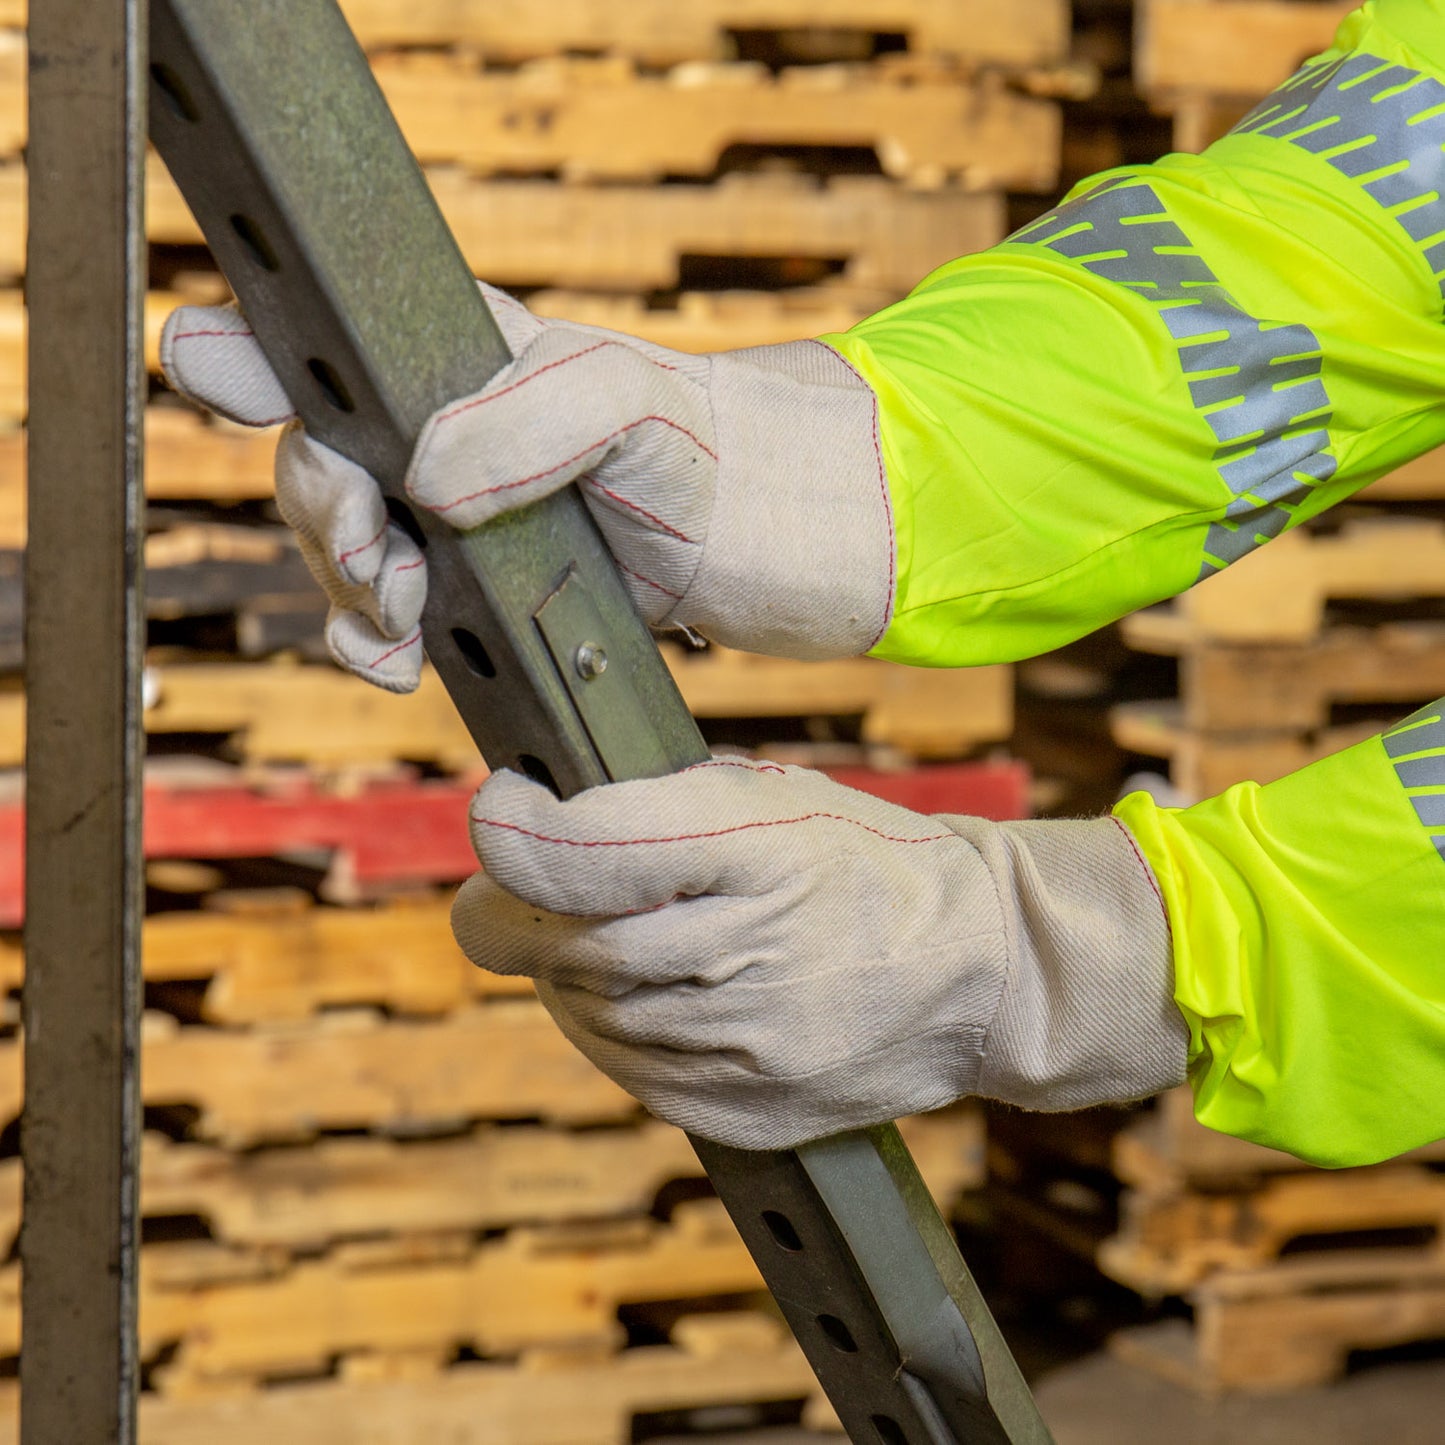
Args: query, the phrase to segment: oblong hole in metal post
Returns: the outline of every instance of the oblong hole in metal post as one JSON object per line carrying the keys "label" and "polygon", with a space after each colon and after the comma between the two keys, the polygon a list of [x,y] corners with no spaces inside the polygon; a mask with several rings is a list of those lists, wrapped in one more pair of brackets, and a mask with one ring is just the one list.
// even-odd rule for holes
{"label": "oblong hole in metal post", "polygon": [[817,1316],[817,1324],[831,1344],[842,1353],[858,1353],[858,1346],[851,1332],[842,1319],[830,1314],[821,1314]]}
{"label": "oblong hole in metal post", "polygon": [[793,1223],[786,1215],[774,1210],[766,1210],[761,1212],[761,1219],[778,1245],[789,1252],[801,1252],[805,1247]]}
{"label": "oblong hole in metal post", "polygon": [[909,1445],[908,1438],[902,1427],[892,1417],[876,1414],[870,1417],[870,1422],[876,1431],[880,1445]]}
{"label": "oblong hole in metal post", "polygon": [[276,273],[280,268],[279,259],[259,224],[247,216],[237,213],[230,217],[231,227],[243,245],[253,262],[265,270]]}
{"label": "oblong hole in metal post", "polygon": [[494,679],[497,675],[497,669],[485,646],[475,634],[463,628],[453,628],[450,634],[452,641],[469,669],[474,675],[486,679]]}
{"label": "oblong hole in metal post", "polygon": [[561,797],[561,791],[550,768],[541,759],[529,754],[521,754],[517,761],[518,768],[526,777],[546,787],[556,796]]}
{"label": "oblong hole in metal post", "polygon": [[421,551],[425,551],[428,544],[425,533],[412,510],[405,502],[395,497],[386,497],[385,504],[390,520],[398,526],[417,547]]}
{"label": "oblong hole in metal post", "polygon": [[199,121],[200,112],[184,83],[172,68],[162,63],[154,63],[149,67],[151,77],[170,110],[178,117],[192,123]]}
{"label": "oblong hole in metal post", "polygon": [[312,357],[305,363],[327,403],[336,410],[348,414],[355,411],[355,404],[335,368],[323,359]]}

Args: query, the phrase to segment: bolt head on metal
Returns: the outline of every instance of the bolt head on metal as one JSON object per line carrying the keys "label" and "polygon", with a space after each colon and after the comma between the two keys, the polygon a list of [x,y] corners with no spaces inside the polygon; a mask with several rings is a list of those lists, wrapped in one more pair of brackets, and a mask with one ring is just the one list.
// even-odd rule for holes
{"label": "bolt head on metal", "polygon": [[608,658],[604,649],[599,645],[588,642],[579,646],[574,659],[577,672],[585,680],[593,680],[601,676],[608,668]]}

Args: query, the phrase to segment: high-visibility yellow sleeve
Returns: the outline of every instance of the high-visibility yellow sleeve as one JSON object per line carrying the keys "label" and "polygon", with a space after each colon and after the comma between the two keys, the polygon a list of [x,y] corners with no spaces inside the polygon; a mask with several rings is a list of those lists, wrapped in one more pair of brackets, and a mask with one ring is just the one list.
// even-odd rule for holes
{"label": "high-visibility yellow sleeve", "polygon": [[1332,1166],[1368,1164],[1445,1137],[1445,704],[1445,698],[1382,735],[1266,786],[1246,783],[1185,811],[1159,808],[1142,792],[1124,799],[1115,810],[1149,860],[1164,895],[1173,933],[1176,999],[1190,1029],[1190,1076],[1198,1119],[1216,1129]]}
{"label": "high-visibility yellow sleeve", "polygon": [[1335,43],[1201,156],[1176,155],[1086,181],[1059,207],[992,250],[950,263],[923,281],[911,296],[828,341],[854,364],[876,390],[897,526],[899,573],[894,617],[876,652],[918,665],[976,664],[1033,655],[1186,588],[1445,438],[1445,0],[1371,0],[1342,24]]}

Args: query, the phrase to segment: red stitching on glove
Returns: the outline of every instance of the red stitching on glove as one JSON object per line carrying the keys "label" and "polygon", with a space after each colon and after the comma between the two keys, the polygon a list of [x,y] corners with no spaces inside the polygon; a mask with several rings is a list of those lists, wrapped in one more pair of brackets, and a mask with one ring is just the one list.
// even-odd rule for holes
{"label": "red stitching on glove", "polygon": [[687,428],[662,416],[649,415],[627,424],[557,464],[525,478],[484,488],[442,504],[429,503],[416,495],[410,482],[406,485],[408,494],[435,513],[439,515],[467,502],[492,494],[521,487],[554,474],[629,431],[649,422],[659,422],[687,436],[716,462],[716,454]]}
{"label": "red stitching on glove", "polygon": [[1172,954],[1173,944],[1173,936],[1172,921],[1165,898],[1152,869],[1129,828],[1118,818],[1111,815],[1109,819],[1122,833],[1138,861],[1151,888],[1159,902],[1163,914]]}
{"label": "red stitching on glove", "polygon": [[175,342],[188,339],[201,338],[254,338],[254,332],[249,329],[236,331],[216,329],[180,332],[174,334],[171,339]]}
{"label": "red stitching on glove", "polygon": [[398,574],[419,568],[425,565],[425,558],[419,558],[415,560],[398,566],[393,570]]}
{"label": "red stitching on glove", "polygon": [[622,840],[584,840],[554,837],[538,833],[516,824],[472,814],[471,821],[476,824],[514,832],[542,842],[581,848],[637,846],[687,841],[701,841],[761,828],[793,825],[819,820],[840,821],[861,828],[885,841],[908,844],[942,841],[959,836],[951,832],[917,838],[909,838],[887,834],[855,819],[842,815],[819,811],[783,820],[760,820],[718,830],[693,834]]}
{"label": "red stitching on glove", "polygon": [[754,774],[766,773],[785,775],[785,769],[776,765],[765,763],[754,764],[746,760],[713,759],[707,762],[695,764],[679,771],[688,773],[708,768],[726,767],[742,769]]}
{"label": "red stitching on glove", "polygon": [[880,407],[876,394],[861,373],[845,356],[815,338],[809,339],[835,357],[867,388],[872,401],[872,431],[878,467],[878,475],[889,539],[889,582],[883,624],[865,651],[870,651],[882,638],[890,622],[896,581],[896,537],[893,513],[881,443]]}
{"label": "red stitching on glove", "polygon": [[352,557],[374,546],[381,541],[387,531],[387,524],[383,523],[382,527],[370,541],[340,554],[338,558],[338,565],[343,565]]}
{"label": "red stitching on glove", "polygon": [[[646,509],[606,487],[591,476],[586,476],[580,480],[622,506],[637,513],[654,524],[664,532],[689,545],[696,545],[693,540]],[[699,442],[704,450],[709,450]]]}
{"label": "red stitching on glove", "polygon": [[641,574],[618,559],[614,558],[614,562],[621,571],[676,601],[681,601],[683,596]]}
{"label": "red stitching on glove", "polygon": [[374,669],[398,653],[415,645],[421,640],[422,635],[419,628],[412,636],[392,648],[367,665],[370,669]]}
{"label": "red stitching on glove", "polygon": [[507,395],[550,371],[592,354],[607,347],[617,346],[661,369],[677,372],[678,368],[656,360],[618,341],[605,338],[582,350],[543,366],[496,392],[467,400],[440,414],[435,421],[438,426],[468,411],[489,403]]}

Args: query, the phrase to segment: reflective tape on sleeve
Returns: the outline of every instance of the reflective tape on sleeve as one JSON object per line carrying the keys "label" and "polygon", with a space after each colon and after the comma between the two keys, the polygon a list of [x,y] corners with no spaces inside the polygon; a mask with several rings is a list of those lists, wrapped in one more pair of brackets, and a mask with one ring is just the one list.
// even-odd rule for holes
{"label": "reflective tape on sleeve", "polygon": [[1322,379],[1322,354],[1316,335],[1304,324],[1266,321],[1249,314],[1225,289],[1147,182],[1126,176],[1106,181],[1054,210],[1010,238],[1013,242],[1041,246],[1072,260],[1090,272],[1132,290],[1153,304],[1175,343],[1194,407],[1214,433],[1213,463],[1233,497],[1222,519],[1211,525],[1203,542],[1200,581],[1286,529],[1294,510],[1312,488],[1333,476],[1337,465],[1329,450],[1332,407]]}

